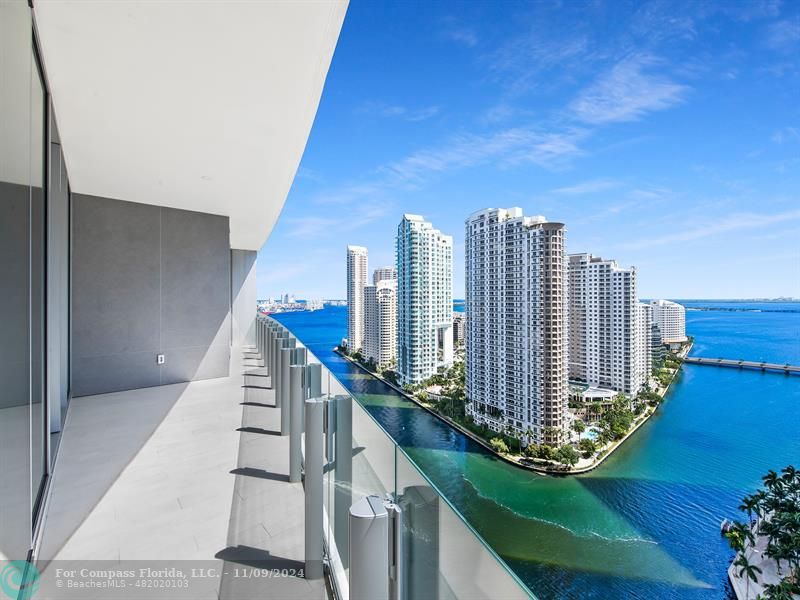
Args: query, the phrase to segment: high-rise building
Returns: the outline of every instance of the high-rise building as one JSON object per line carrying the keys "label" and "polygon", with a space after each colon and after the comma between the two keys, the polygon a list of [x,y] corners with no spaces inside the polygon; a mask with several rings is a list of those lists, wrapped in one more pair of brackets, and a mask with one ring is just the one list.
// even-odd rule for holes
{"label": "high-rise building", "polygon": [[376,285],[381,281],[388,280],[397,280],[397,272],[395,267],[391,266],[386,266],[377,268],[373,272],[373,284]]}
{"label": "high-rise building", "polygon": [[660,364],[664,358],[666,353],[666,349],[663,343],[659,326],[652,318],[652,310],[650,311],[651,320],[650,342],[651,352],[651,369],[653,364],[654,365]]}
{"label": "high-rise building", "polygon": [[358,350],[363,348],[364,342],[364,287],[367,283],[368,253],[367,248],[359,246],[347,246],[347,291],[348,313],[348,345],[351,350]]}
{"label": "high-rise building", "polygon": [[396,241],[397,287],[397,348],[398,372],[402,382],[416,384],[436,373],[439,367],[451,365],[453,358],[452,317],[452,262],[453,242],[451,237],[437,230],[420,216],[405,214],[398,227]]}
{"label": "high-rise building", "polygon": [[682,305],[666,300],[661,299],[659,300],[654,300],[650,303],[653,308],[653,320],[659,327],[663,343],[666,344],[679,344],[685,342],[687,339],[685,331],[685,309]]}
{"label": "high-rise building", "polygon": [[396,357],[397,331],[397,280],[391,278],[379,279],[375,284],[364,286],[364,312],[365,316],[364,339],[364,353],[367,358],[371,358],[379,367],[384,367],[390,364]]}
{"label": "high-rise building", "polygon": [[615,260],[608,260],[585,253],[569,255],[569,378],[585,382],[592,386],[615,390],[632,396],[637,394],[646,381],[649,361],[649,330],[643,330],[649,320],[646,309],[640,308],[637,297],[637,280],[635,267],[621,268]]}
{"label": "high-rise building", "polygon": [[466,314],[463,312],[453,312],[453,340],[455,345],[458,346],[464,345],[465,341],[466,321]]}
{"label": "high-rise building", "polygon": [[525,217],[520,208],[500,209],[490,208],[472,214],[466,221],[465,249],[466,283],[466,379],[467,413],[479,424],[484,424],[495,431],[509,432],[522,439],[536,443],[558,444],[566,439],[568,394],[567,361],[567,262],[565,250],[565,225],[548,221],[542,216]]}
{"label": "high-rise building", "polygon": [[652,307],[648,304],[639,302],[636,306],[637,311],[636,332],[636,348],[635,355],[636,359],[634,364],[636,369],[635,376],[640,389],[647,384],[653,366],[652,355],[653,350],[652,343],[652,326],[653,322],[652,317]]}

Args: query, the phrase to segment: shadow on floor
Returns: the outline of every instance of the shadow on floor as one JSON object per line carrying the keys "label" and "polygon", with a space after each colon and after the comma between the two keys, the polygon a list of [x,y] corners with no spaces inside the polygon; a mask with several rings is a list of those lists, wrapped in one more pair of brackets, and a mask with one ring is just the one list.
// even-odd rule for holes
{"label": "shadow on floor", "polygon": [[[281,436],[280,431],[269,430],[257,427],[239,427],[236,431],[247,433],[251,433],[265,435]],[[246,404],[249,406],[250,404]]]}
{"label": "shadow on floor", "polygon": [[231,474],[257,478],[282,482],[289,482],[289,478],[288,475],[270,472],[265,470],[249,467],[240,467],[230,471]]}
{"label": "shadow on floor", "polygon": [[244,545],[238,545],[225,548],[216,554],[215,558],[238,564],[260,569],[285,569],[299,571],[304,568],[304,562],[273,555],[267,550],[252,547]]}

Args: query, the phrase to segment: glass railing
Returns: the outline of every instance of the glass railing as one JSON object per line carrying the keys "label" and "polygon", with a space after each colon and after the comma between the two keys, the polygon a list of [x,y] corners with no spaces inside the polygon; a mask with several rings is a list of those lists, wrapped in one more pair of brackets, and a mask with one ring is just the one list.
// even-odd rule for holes
{"label": "glass railing", "polygon": [[[349,510],[353,503],[370,494],[392,499],[402,510],[402,544],[403,552],[402,597],[407,600],[422,598],[441,599],[510,600],[535,597],[451,504],[410,457],[360,404],[328,369],[322,364],[322,394],[329,400],[326,412],[326,466],[324,476],[324,521],[327,558],[337,596],[346,600],[349,595]],[[309,350],[309,363],[322,363]]]}

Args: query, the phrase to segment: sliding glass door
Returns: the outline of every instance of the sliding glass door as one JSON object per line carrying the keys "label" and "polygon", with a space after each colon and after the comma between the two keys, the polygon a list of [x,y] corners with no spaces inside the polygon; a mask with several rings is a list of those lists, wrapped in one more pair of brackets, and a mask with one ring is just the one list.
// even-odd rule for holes
{"label": "sliding glass door", "polygon": [[34,46],[30,10],[26,2],[4,1],[0,3],[0,561],[25,559],[31,547],[47,471],[46,348],[47,329],[45,320],[47,207],[45,169],[47,96]]}

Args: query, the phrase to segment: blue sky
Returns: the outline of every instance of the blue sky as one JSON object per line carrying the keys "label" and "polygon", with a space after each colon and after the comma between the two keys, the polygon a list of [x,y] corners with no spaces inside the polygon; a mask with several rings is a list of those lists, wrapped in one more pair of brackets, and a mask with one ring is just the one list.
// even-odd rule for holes
{"label": "blue sky", "polygon": [[277,226],[258,256],[259,298],[287,291],[302,297],[345,297],[345,245],[368,246],[371,268],[393,263],[394,232],[403,212],[421,214],[454,238],[454,293],[463,298],[463,222],[471,212],[487,207],[517,207],[567,224],[568,252],[589,252],[638,267],[640,297],[701,298],[800,297],[800,2],[491,2],[379,2],[375,0],[351,0],[305,155]]}

